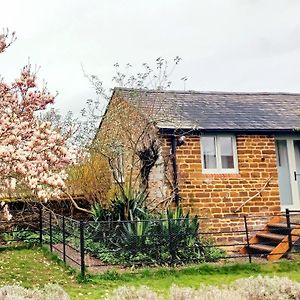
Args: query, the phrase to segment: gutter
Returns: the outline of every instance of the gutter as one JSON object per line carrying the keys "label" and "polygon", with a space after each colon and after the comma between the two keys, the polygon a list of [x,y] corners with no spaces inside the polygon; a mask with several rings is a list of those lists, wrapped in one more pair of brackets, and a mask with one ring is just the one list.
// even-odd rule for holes
{"label": "gutter", "polygon": [[159,128],[160,135],[161,134],[172,135],[176,134],[183,135],[195,134],[208,133],[218,133],[216,132],[225,133],[238,133],[259,134],[278,134],[282,133],[282,134],[286,133],[295,134],[299,134],[300,130],[298,129],[237,129],[231,128],[233,129],[227,128],[222,129],[218,128],[212,129],[207,129],[201,128],[203,129],[183,128]]}
{"label": "gutter", "polygon": [[179,206],[180,198],[178,184],[178,171],[176,154],[177,140],[175,135],[172,135],[171,140],[171,155],[173,170],[173,175],[174,193],[174,198],[176,206]]}

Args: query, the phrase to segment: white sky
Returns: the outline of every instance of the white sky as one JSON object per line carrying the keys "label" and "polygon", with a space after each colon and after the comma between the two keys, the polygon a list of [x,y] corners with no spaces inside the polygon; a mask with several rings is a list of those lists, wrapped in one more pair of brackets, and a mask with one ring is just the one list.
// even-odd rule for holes
{"label": "white sky", "polygon": [[0,27],[7,27],[17,32],[18,40],[5,54],[0,55],[0,74],[8,80],[16,78],[22,66],[30,59],[31,63],[41,66],[39,77],[46,80],[51,91],[59,93],[55,106],[64,111],[71,110],[78,112],[84,105],[86,99],[95,96],[81,69],[81,63],[88,74],[97,74],[108,87],[112,87],[111,79],[114,74],[113,63],[118,62],[122,65],[129,63],[138,67],[144,62],[153,62],[158,57],[164,57],[170,60],[178,55],[183,59],[173,75],[174,89],[183,89],[183,84],[179,79],[184,76],[188,77],[186,89],[198,90],[243,91],[273,91],[300,92],[300,0],[294,0],[123,0],[8,0],[1,0]]}

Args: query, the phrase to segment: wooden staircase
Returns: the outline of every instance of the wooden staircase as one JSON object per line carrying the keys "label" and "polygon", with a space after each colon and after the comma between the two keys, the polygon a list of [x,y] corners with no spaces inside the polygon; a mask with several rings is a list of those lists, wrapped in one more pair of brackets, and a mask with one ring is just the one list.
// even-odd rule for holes
{"label": "wooden staircase", "polygon": [[239,250],[241,254],[247,254],[249,250],[252,255],[262,254],[266,256],[269,261],[275,261],[279,259],[286,254],[290,250],[290,246],[295,244],[295,243],[300,237],[300,225],[291,225],[288,228],[286,216],[274,216],[267,224],[264,229],[257,232],[249,241],[249,247],[245,246]]}

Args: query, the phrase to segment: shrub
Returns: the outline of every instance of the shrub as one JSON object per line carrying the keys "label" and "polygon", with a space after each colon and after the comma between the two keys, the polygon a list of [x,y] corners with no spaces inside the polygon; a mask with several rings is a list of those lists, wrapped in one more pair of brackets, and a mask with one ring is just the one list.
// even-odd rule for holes
{"label": "shrub", "polygon": [[129,287],[123,286],[125,287],[120,287],[114,290],[112,294],[106,297],[105,300],[162,300],[163,298],[159,296],[158,295],[158,294],[154,292],[147,287],[143,286],[138,288],[134,287]]}
{"label": "shrub", "polygon": [[230,299],[251,300],[293,300],[300,299],[300,284],[287,278],[262,276],[239,279],[227,286],[220,287],[208,286],[201,286],[198,290],[189,288],[180,288],[176,286],[172,286],[170,290],[170,300],[213,300],[217,299],[224,300]]}
{"label": "shrub", "polygon": [[218,260],[226,257],[226,253],[225,250],[214,246],[210,243],[211,244],[205,245],[209,247],[205,248],[204,257],[206,262],[214,262],[218,261]]}
{"label": "shrub", "polygon": [[244,299],[243,299],[238,291],[227,289],[222,289],[212,286],[208,286],[204,287],[199,290],[191,288],[184,288],[173,285],[170,289],[170,300],[246,300]]}
{"label": "shrub", "polygon": [[30,228],[24,228],[16,226],[11,228],[11,232],[8,232],[1,234],[1,238],[4,242],[9,244],[24,241],[26,241],[26,243],[32,246],[38,243],[39,241],[39,233]]}
{"label": "shrub", "polygon": [[[168,209],[163,213],[159,215],[151,215],[148,211],[146,205],[146,201],[148,194],[144,191],[138,191],[126,185],[123,189],[118,192],[108,208],[104,208],[101,204],[97,203],[92,206],[92,214],[95,222],[89,224],[88,233],[87,248],[95,256],[101,259],[105,262],[123,264],[125,260],[127,265],[147,265],[151,264],[168,265],[191,263],[196,263],[204,261],[215,261],[224,255],[224,251],[214,248],[210,243],[209,247],[204,247],[207,243],[199,237],[199,229],[200,225],[198,217],[192,217],[188,214],[184,214],[182,208]],[[107,250],[111,250],[112,254]]]}
{"label": "shrub", "polygon": [[243,279],[239,279],[232,284],[231,288],[236,290],[240,293],[242,297],[241,299],[258,300],[265,300],[263,299],[272,300],[277,300],[300,299],[300,284],[286,277],[277,277],[261,276],[256,277],[252,277]]}
{"label": "shrub", "polygon": [[72,195],[83,195],[85,199],[93,203],[99,202],[103,204],[108,204],[108,195],[112,185],[111,175],[111,171],[106,158],[100,154],[93,152],[84,159],[82,163],[73,166],[68,169],[68,174],[67,185],[70,190]]}
{"label": "shrub", "polygon": [[[98,221],[89,224],[88,230],[88,237],[86,241],[86,247],[95,256],[101,259],[105,262],[112,263],[132,265],[148,265],[150,264],[169,265],[216,260],[224,255],[223,251],[212,247],[204,248],[203,243],[198,234],[200,224],[198,217],[192,217],[188,214],[184,214],[182,209],[179,207],[174,210],[169,209],[163,214],[150,218],[146,213],[142,219],[138,215],[143,216],[143,211],[144,195],[129,193],[131,197],[118,201],[118,205],[121,207],[120,211],[124,211],[124,208],[127,204],[129,215],[131,219],[127,221],[120,221],[108,222]],[[128,199],[138,199],[137,204],[133,205]],[[102,215],[102,211],[99,208],[94,215],[98,216]]]}
{"label": "shrub", "polygon": [[1,288],[0,289],[0,300],[56,300],[70,300],[69,296],[68,296],[60,286],[56,285],[49,284],[44,287],[45,288],[40,290],[34,289],[27,289],[17,285],[8,285]]}
{"label": "shrub", "polygon": [[196,217],[192,218],[188,214],[184,215],[181,208],[178,208],[173,211],[169,210],[163,215],[159,216],[159,219],[154,219],[146,220],[137,218],[128,222],[121,222],[114,227],[110,236],[107,240],[106,246],[115,251],[115,256],[120,258],[120,261],[126,261],[129,265],[140,264],[180,264],[192,262],[198,262],[204,260],[204,250],[198,236],[199,222]]}
{"label": "shrub", "polygon": [[[170,289],[170,300],[229,300],[227,299],[236,300],[296,300],[300,299],[300,284],[285,277],[277,277],[259,276],[257,277],[251,277],[237,280],[231,284],[223,287],[207,286],[202,286],[198,289],[188,288],[184,288],[173,285]],[[112,295],[107,297],[106,300],[146,299],[157,300],[162,298],[147,287],[133,288],[135,287],[122,287],[115,290]]]}
{"label": "shrub", "polygon": [[116,255],[114,251],[110,248],[109,248],[104,244],[100,242],[95,242],[89,239],[87,239],[85,243],[86,243],[85,247],[87,251],[88,251],[93,254],[93,256],[99,259],[103,262],[109,264],[117,265],[118,264],[125,264],[127,260],[120,255]]}

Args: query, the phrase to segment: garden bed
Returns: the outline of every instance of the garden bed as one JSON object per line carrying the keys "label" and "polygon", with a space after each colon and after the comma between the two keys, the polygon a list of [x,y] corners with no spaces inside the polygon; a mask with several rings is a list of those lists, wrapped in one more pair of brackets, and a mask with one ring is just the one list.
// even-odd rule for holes
{"label": "garden bed", "polygon": [[[89,253],[85,253],[85,266],[88,267],[88,271],[94,273],[102,273],[107,271],[114,270],[123,271],[127,269],[122,266],[118,265],[114,265],[108,264],[94,257]],[[70,245],[65,245],[66,261],[67,264],[74,268],[80,268],[81,260],[80,252],[72,247],[68,246]],[[53,252],[59,257],[63,260],[63,244],[54,244],[53,247]]]}

